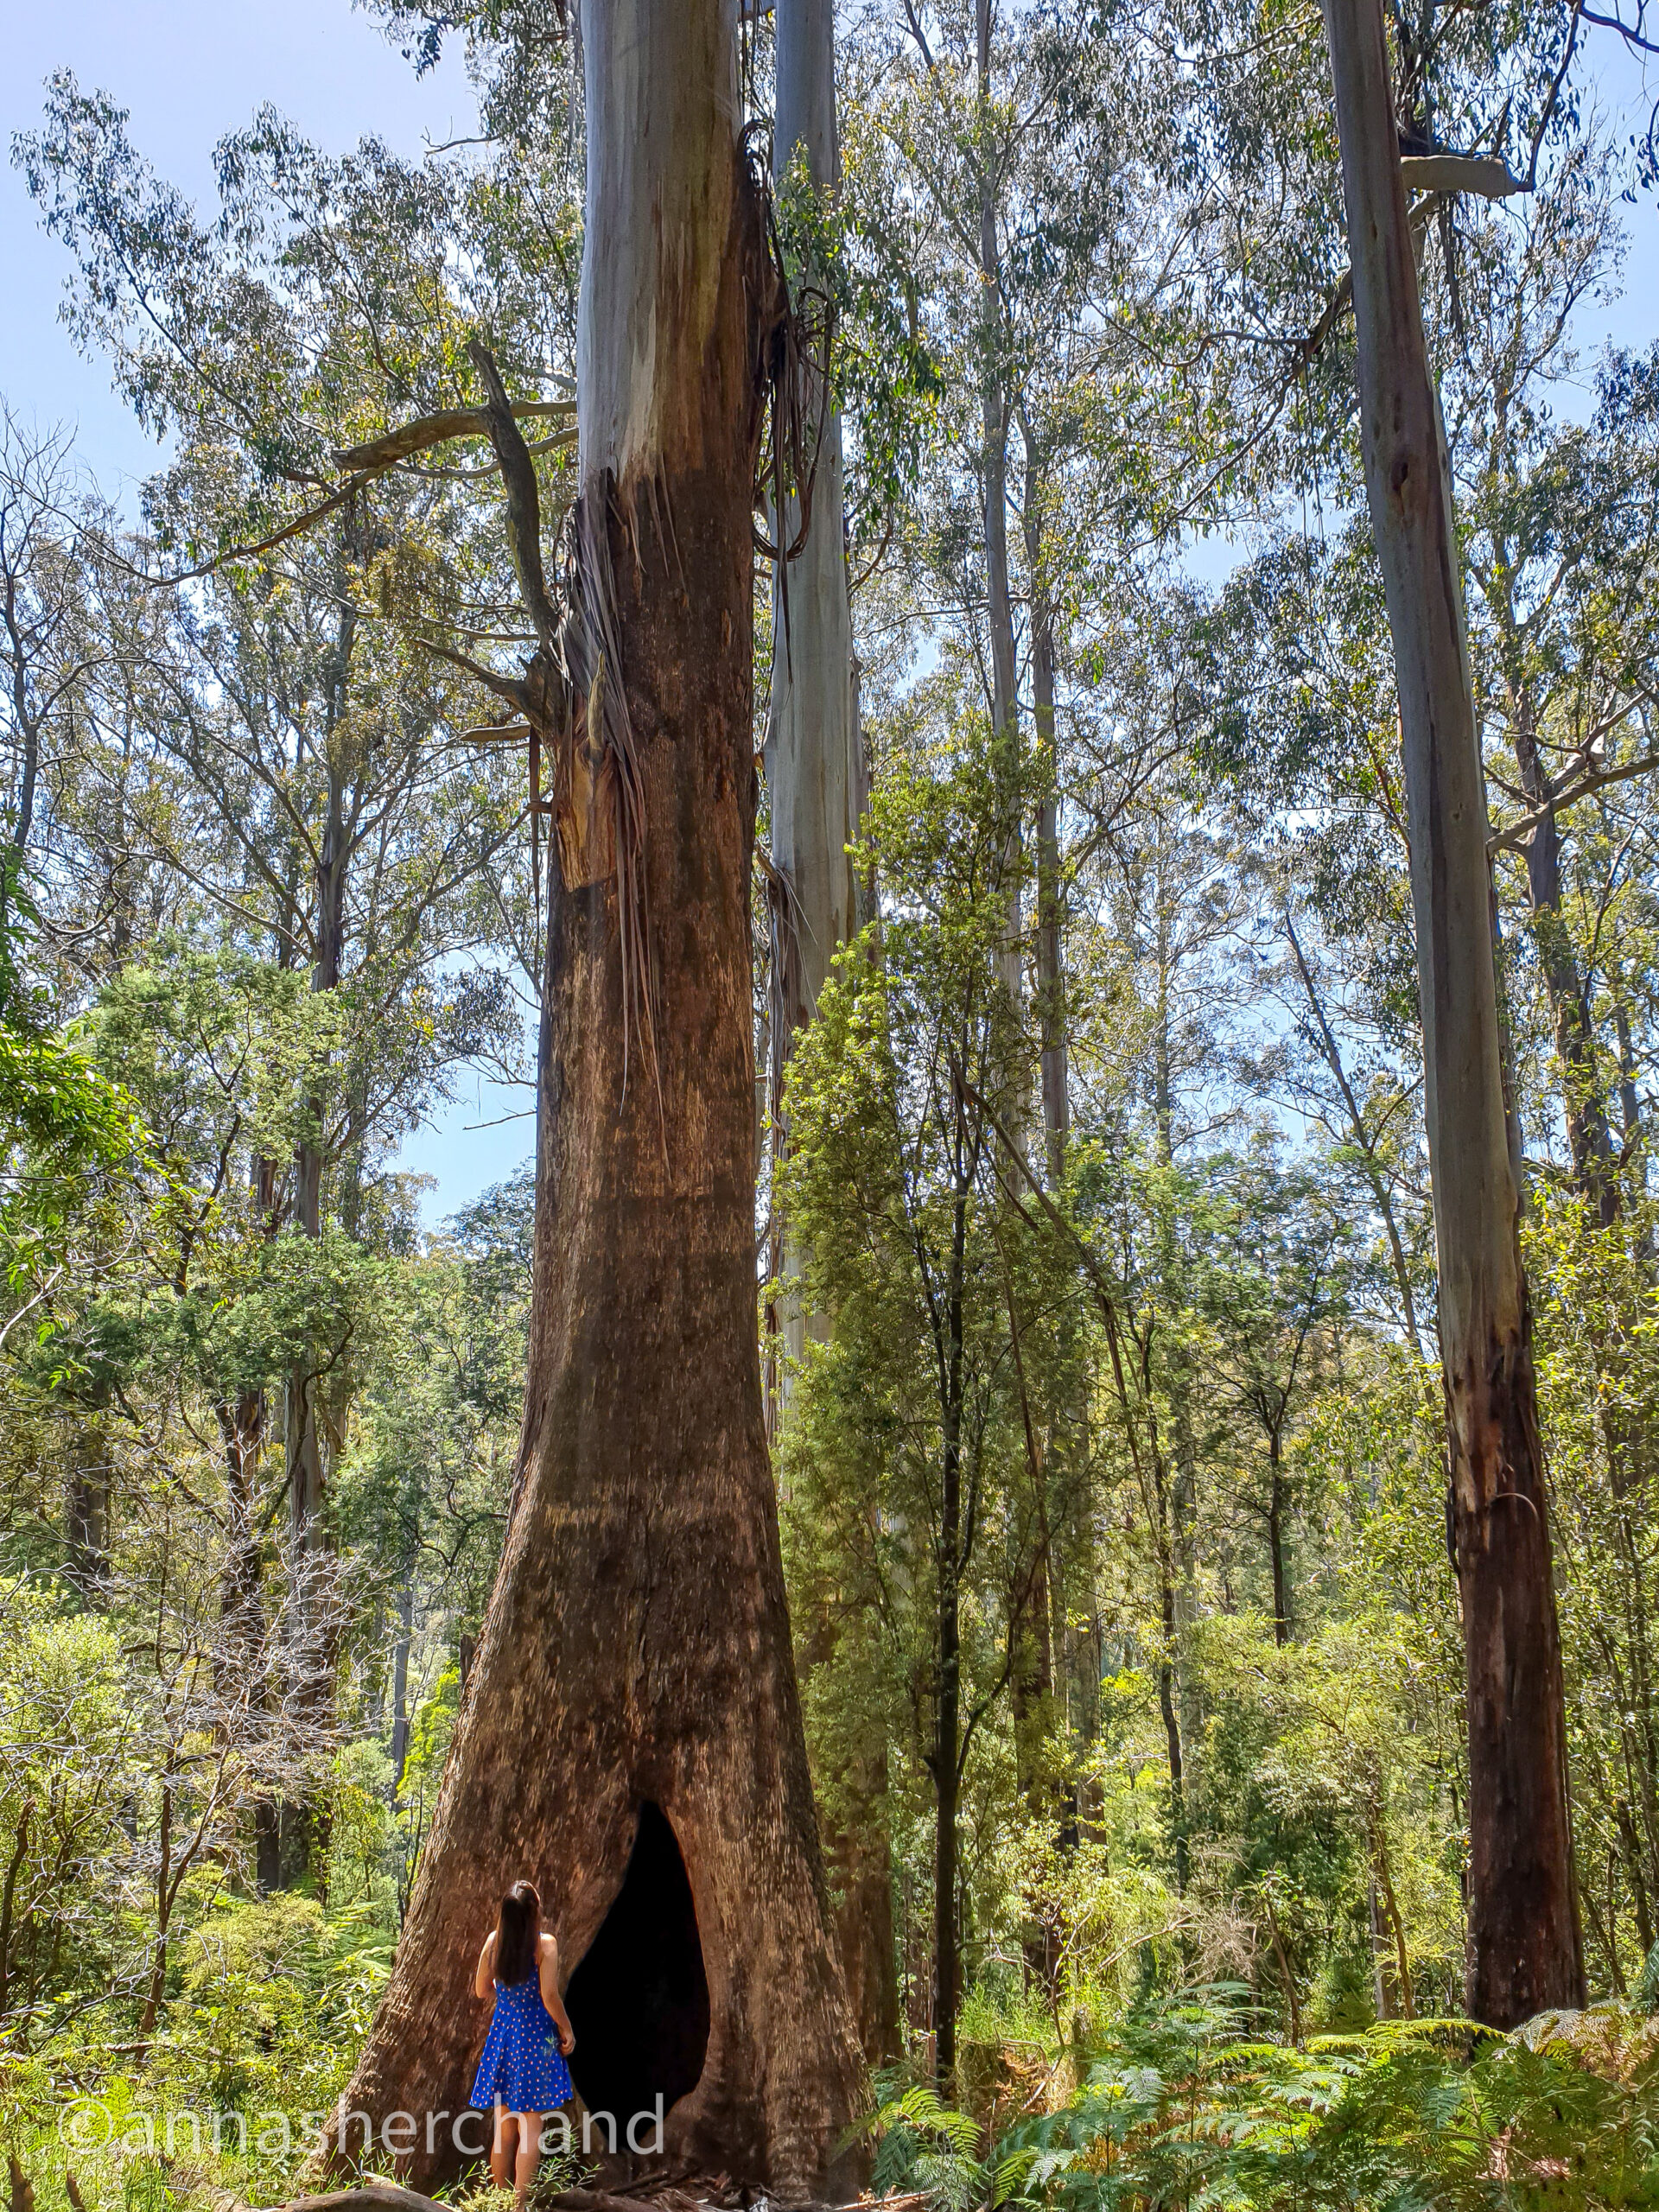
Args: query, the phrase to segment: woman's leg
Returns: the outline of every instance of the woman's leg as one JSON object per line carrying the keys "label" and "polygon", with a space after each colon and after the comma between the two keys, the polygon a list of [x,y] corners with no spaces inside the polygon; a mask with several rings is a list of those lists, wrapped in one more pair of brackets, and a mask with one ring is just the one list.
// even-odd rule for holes
{"label": "woman's leg", "polygon": [[497,2189],[504,2190],[510,2185],[512,2177],[513,2147],[517,2125],[514,2116],[509,2113],[499,2101],[494,2106],[494,2125],[490,2156],[492,2180]]}
{"label": "woman's leg", "polygon": [[520,2208],[524,2206],[539,2165],[540,2152],[541,2116],[537,2112],[518,2115],[518,2137],[516,2165],[516,2205]]}

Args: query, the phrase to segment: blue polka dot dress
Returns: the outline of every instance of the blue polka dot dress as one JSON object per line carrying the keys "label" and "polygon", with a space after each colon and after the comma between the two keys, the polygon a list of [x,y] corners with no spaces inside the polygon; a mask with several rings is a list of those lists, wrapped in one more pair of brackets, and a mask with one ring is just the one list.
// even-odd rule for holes
{"label": "blue polka dot dress", "polygon": [[474,2107],[484,2111],[499,2103],[511,2113],[549,2113],[563,2105],[573,2095],[569,2070],[558,2044],[556,2026],[542,1999],[537,1974],[533,1969],[523,1981],[505,1986],[497,1981],[494,2014],[472,2088],[470,2101]]}

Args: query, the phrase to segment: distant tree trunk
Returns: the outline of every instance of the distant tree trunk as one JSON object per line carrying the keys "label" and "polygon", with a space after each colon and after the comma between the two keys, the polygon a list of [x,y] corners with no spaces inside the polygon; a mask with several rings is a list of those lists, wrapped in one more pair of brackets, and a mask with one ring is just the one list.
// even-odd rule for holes
{"label": "distant tree trunk", "polygon": [[[1164,1723],[1170,1781],[1172,1834],[1179,1890],[1185,1895],[1190,1872],[1189,1821],[1182,1707],[1191,1701],[1181,1655],[1182,1591],[1177,1571],[1185,1503],[1184,1479],[1179,1468],[1172,1484],[1151,1388],[1151,1340],[1149,1329],[1141,1352],[1141,1395],[1147,1414],[1153,1494],[1145,1500],[1158,1571],[1162,1646],[1159,1667],[1160,1707]],[[1160,883],[1157,921],[1158,998],[1154,1040],[1154,1099],[1159,1159],[1167,1171],[1173,1162],[1173,1098],[1168,985],[1171,970],[1167,906]],[[1166,1316],[1173,1317],[1181,1295],[1177,1278],[1178,1249],[1174,1223],[1166,1215],[1160,1228],[1160,1287]],[[1189,1423],[1185,1353],[1172,1328],[1169,1358],[1174,1375],[1177,1448]]]}
{"label": "distant tree trunk", "polygon": [[[622,2121],[664,2096],[668,2158],[788,2197],[821,2194],[859,2093],[859,2064],[827,1906],[791,1656],[754,1328],[753,1137],[748,884],[757,791],[752,763],[752,505],[760,367],[776,292],[741,149],[735,0],[591,0],[583,10],[588,209],[579,326],[578,711],[552,734],[558,858],[550,882],[540,1061],[537,1249],[527,1395],[514,1511],[391,1980],[348,2096],[372,2116],[461,2105],[486,2018],[463,1994],[497,1897],[516,1874],[534,1878],[567,1964],[577,2089]],[[447,2126],[419,2136],[409,2165],[417,2185],[454,2165]]]}
{"label": "distant tree trunk", "polygon": [[1059,789],[1055,709],[1055,652],[1052,611],[1045,568],[1041,486],[1027,432],[1027,481],[1024,528],[1032,594],[1032,669],[1035,739],[1041,777],[1036,827],[1036,923],[1035,970],[1040,1053],[1040,1087],[1047,1178],[1057,1191],[1064,1179],[1069,1134],[1069,1085],[1063,942],[1065,887],[1061,872],[1058,828]]}
{"label": "distant tree trunk", "polygon": [[[834,955],[867,919],[849,847],[859,837],[864,798],[846,558],[842,425],[838,409],[829,408],[813,465],[809,525],[797,557],[779,566],[775,582],[771,707],[766,763],[773,877],[767,887],[772,931],[772,1092],[777,1157],[788,1151],[786,1069],[802,1031],[813,1016]],[[851,1808],[846,1833],[826,1832],[824,1847],[842,1897],[836,1918],[848,1986],[864,2055],[874,2062],[897,2055],[897,1986],[886,1808],[887,1768],[884,1758],[862,1762],[843,1792]],[[779,189],[799,161],[816,194],[832,200],[841,184],[835,105],[834,0],[776,0],[774,171]],[[806,1313],[800,1293],[807,1258],[781,1220],[779,1322],[791,1363],[803,1358],[807,1338],[826,1336],[831,1319]],[[796,401],[808,429],[817,423],[824,397],[819,376],[805,367]],[[790,493],[775,520],[780,547],[791,546],[801,528],[801,499]],[[773,1405],[786,1411],[789,1366],[778,1376]]]}
{"label": "distant tree trunk", "polygon": [[397,1635],[394,1648],[392,1698],[393,1714],[391,1746],[394,1799],[400,1790],[407,1758],[410,1729],[408,1684],[413,1629],[414,1583],[412,1566],[397,1596]]}
{"label": "distant tree trunk", "polygon": [[109,1550],[111,1491],[109,1444],[96,1424],[77,1419],[70,1431],[70,1466],[67,1488],[66,1527],[67,1572],[86,1599],[93,1599],[103,1591],[109,1573]]}
{"label": "distant tree trunk", "polygon": [[[322,1346],[310,1343],[296,1353],[287,1374],[283,1433],[290,1538],[296,1559],[331,1548],[320,1398],[327,1357]],[[341,782],[334,755],[333,735],[342,702],[354,615],[347,605],[341,614],[324,747],[328,784],[327,817],[316,868],[316,933],[311,988],[319,995],[337,989],[343,970],[346,861]],[[327,1856],[328,1815],[321,1796],[308,1791],[302,1798],[281,1804],[275,1861],[282,1886],[293,1886]],[[315,1096],[306,1103],[306,1126],[296,1157],[294,1221],[301,1234],[315,1243],[322,1238],[325,1157],[322,1100]],[[320,1707],[331,1697],[327,1674],[315,1669],[308,1695]],[[308,1639],[313,1630],[303,1603],[293,1608],[294,1633]]]}
{"label": "distant tree trunk", "polygon": [[1366,1179],[1384,1226],[1406,1333],[1413,1351],[1421,1361],[1424,1356],[1409,1267],[1388,1181],[1377,1155],[1377,1138],[1370,1129],[1345,1068],[1338,1040],[1332,1028],[1313,974],[1307,961],[1287,905],[1282,918],[1285,932],[1319,1032],[1321,1051],[1339,1091],[1348,1119],[1351,1141],[1363,1157]]}
{"label": "distant tree trunk", "polygon": [[1615,1023],[1619,1059],[1619,1088],[1624,1159],[1639,1195],[1646,1195],[1645,1143],[1628,1004],[1621,983],[1615,1003]]}
{"label": "distant tree trunk", "polygon": [[1286,1494],[1281,1432],[1277,1426],[1270,1426],[1268,1433],[1269,1452],[1269,1494],[1268,1522],[1274,1601],[1274,1629],[1276,1645],[1282,1649],[1288,1642],[1290,1632],[1284,1524]]}
{"label": "distant tree trunk", "polygon": [[1620,1193],[1603,1082],[1598,1063],[1589,986],[1573,947],[1564,910],[1560,830],[1539,743],[1531,690],[1522,678],[1512,686],[1514,743],[1522,787],[1539,817],[1524,849],[1533,933],[1548,995],[1561,1081],[1563,1109],[1575,1181],[1598,1225],[1608,1229],[1618,1217]]}
{"label": "distant tree trunk", "polygon": [[[298,1549],[318,1549],[327,1545],[321,1428],[318,1419],[316,1353],[314,1350],[300,1352],[288,1376],[284,1433],[291,1532]],[[311,988],[320,995],[337,989],[343,970],[346,855],[341,782],[329,759],[327,817],[316,868],[316,933]],[[308,1101],[308,1124],[296,1157],[295,1226],[314,1243],[321,1237],[324,1160],[321,1100]],[[338,675],[333,690],[324,752],[332,754],[332,734],[350,651],[352,610],[345,609],[335,656]]]}
{"label": "distant tree trunk", "polygon": [[[774,1046],[786,1057],[800,1028],[811,1019],[834,954],[860,925],[859,888],[848,848],[858,835],[861,799],[850,611],[844,543],[844,500],[841,418],[830,407],[813,465],[809,527],[796,558],[779,567],[775,588],[773,654],[767,766],[772,863],[787,892],[772,904],[782,1020]],[[801,159],[814,192],[831,200],[839,188],[834,89],[832,0],[779,0],[775,12],[777,99],[774,144],[778,184]],[[808,365],[796,399],[809,430],[817,424],[823,397],[819,374]],[[791,491],[776,523],[783,543],[792,543],[801,529],[800,498]]]}
{"label": "distant tree trunk", "polygon": [[[1019,1013],[1023,988],[1021,867],[1022,858],[1016,649],[1007,538],[1007,453],[1009,412],[1004,374],[1000,246],[997,226],[997,181],[992,158],[991,82],[993,0],[975,0],[976,86],[978,261],[982,302],[979,334],[982,416],[982,485],[990,662],[992,731],[999,750],[998,785],[1002,795],[1007,925],[999,967],[1010,1006]],[[1024,1123],[1026,1107],[1016,1100],[1017,1127]]]}
{"label": "distant tree trunk", "polygon": [[[249,1384],[215,1406],[225,1466],[226,1529],[219,1598],[225,1668],[257,1665],[265,1631],[262,1578],[263,1537],[258,1496],[258,1478],[270,1420],[270,1405],[264,1388]],[[257,1888],[264,1895],[281,1885],[281,1807],[274,1797],[257,1800],[253,1815]],[[256,1155],[251,1164],[250,1194],[252,1218],[267,1239],[276,1232],[277,1163],[268,1156]]]}
{"label": "distant tree trunk", "polygon": [[[24,1798],[17,1812],[3,1885],[0,1888],[0,2019],[10,2010],[10,1966],[13,1949],[14,1920],[17,1880],[28,1855],[30,1822],[35,1809],[33,1797]],[[20,2035],[17,2039],[18,2048],[22,2048],[23,2037]]]}
{"label": "distant tree trunk", "polygon": [[263,1636],[257,1483],[268,1415],[264,1390],[250,1386],[219,1402],[215,1409],[221,1440],[226,1478],[226,1538],[220,1589],[220,1620],[225,1627],[226,1663],[245,1660],[257,1652]]}
{"label": "distant tree trunk", "polygon": [[933,1992],[936,2074],[944,2089],[953,2088],[956,2063],[956,2031],[961,1996],[960,1930],[957,1915],[960,1792],[962,1774],[961,1580],[963,1566],[963,1433],[964,1336],[963,1302],[968,1190],[963,1172],[964,1138],[959,1117],[957,1132],[957,1159],[950,1257],[935,1349],[941,1395],[941,1462],[940,1510],[937,1537],[937,1690],[933,1746],[928,1759],[936,1794]]}
{"label": "distant tree trunk", "polygon": [[1561,1661],[1531,1347],[1529,1295],[1517,1241],[1517,1196],[1509,1150],[1497,1010],[1484,801],[1447,465],[1408,226],[1380,0],[1325,0],[1341,148],[1357,333],[1362,435],[1370,506],[1384,582],[1398,683],[1425,1053],[1426,1117],[1436,1219],[1441,1346],[1447,1401],[1452,1521],[1465,1627],[1470,1752],[1469,2010],[1479,2019],[1504,2029],[1548,2006],[1581,2006],[1586,1985],[1572,1866]]}
{"label": "distant tree trunk", "polygon": [[884,1741],[859,1759],[844,1785],[858,1807],[871,1808],[871,1816],[828,1832],[825,1847],[832,1878],[840,1896],[834,1919],[853,2018],[864,2060],[873,2067],[896,2058],[901,2047],[890,1841],[884,1819],[889,1776]]}
{"label": "distant tree trunk", "polygon": [[[1048,1478],[1026,1370],[1015,1294],[1005,1257],[1003,1273],[1012,1363],[1021,1408],[1033,1527],[1029,1573],[1017,1549],[1010,1562],[1015,1579],[1009,1598],[1010,1681],[1016,1785],[1034,1823],[1048,1825],[1059,1840],[1065,1834],[1067,1808],[1057,1790],[1050,1741],[1053,1728],[1052,1554]],[[1022,1940],[1027,1978],[1046,1993],[1052,1988],[1056,1962],[1051,1928],[1041,1920],[1027,1923]]]}
{"label": "distant tree trunk", "polygon": [[1175,1662],[1178,1646],[1179,1608],[1171,1527],[1171,1488],[1166,1461],[1155,1432],[1150,1435],[1150,1458],[1153,1473],[1153,1534],[1159,1578],[1160,1646],[1158,1668],[1159,1701],[1166,1737],[1170,1788],[1172,1838],[1179,1891],[1185,1895],[1190,1872],[1184,1748],[1179,1711],[1179,1694]]}

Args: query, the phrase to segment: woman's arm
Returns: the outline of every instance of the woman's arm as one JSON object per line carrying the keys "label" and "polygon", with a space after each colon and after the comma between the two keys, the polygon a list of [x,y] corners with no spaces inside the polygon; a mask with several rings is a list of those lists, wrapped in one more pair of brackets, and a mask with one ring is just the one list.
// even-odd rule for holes
{"label": "woman's arm", "polygon": [[549,1934],[543,1933],[540,1945],[539,1979],[542,1999],[558,2031],[561,2050],[568,2056],[575,2048],[575,2037],[559,1991],[559,1955],[556,1940]]}
{"label": "woman's arm", "polygon": [[493,1929],[486,1938],[480,1955],[474,1980],[475,1995],[481,1999],[488,1999],[493,1993],[493,1968],[497,1932]]}

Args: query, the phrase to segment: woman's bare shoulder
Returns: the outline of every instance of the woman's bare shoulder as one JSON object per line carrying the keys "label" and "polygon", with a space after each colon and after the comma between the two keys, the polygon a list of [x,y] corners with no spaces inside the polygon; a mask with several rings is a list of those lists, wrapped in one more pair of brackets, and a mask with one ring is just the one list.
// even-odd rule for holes
{"label": "woman's bare shoulder", "polygon": [[557,1955],[558,1947],[556,1938],[550,1931],[543,1930],[538,1938],[538,1955],[544,1957]]}

